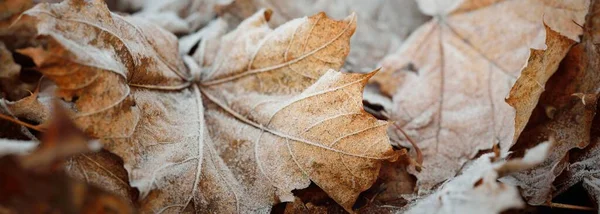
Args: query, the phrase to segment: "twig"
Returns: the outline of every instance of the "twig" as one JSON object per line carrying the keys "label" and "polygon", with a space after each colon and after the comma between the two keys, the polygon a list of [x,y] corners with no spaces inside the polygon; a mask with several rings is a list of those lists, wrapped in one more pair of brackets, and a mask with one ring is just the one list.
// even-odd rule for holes
{"label": "twig", "polygon": [[45,129],[41,128],[41,127],[24,122],[14,118],[7,115],[3,114],[0,113],[0,119],[8,120],[9,121],[17,124],[20,125],[27,127],[40,132],[45,132]]}
{"label": "twig", "polygon": [[591,211],[595,211],[596,209],[592,207],[587,207],[583,206],[566,204],[560,203],[550,202],[550,204],[542,204],[542,206],[548,206],[552,208],[559,208],[576,210]]}

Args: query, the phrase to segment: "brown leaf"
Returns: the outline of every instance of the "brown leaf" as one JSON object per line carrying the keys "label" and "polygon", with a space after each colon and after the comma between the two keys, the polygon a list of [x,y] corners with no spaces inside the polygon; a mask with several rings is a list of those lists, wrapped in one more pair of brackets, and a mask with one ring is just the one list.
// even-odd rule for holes
{"label": "brown leaf", "polygon": [[[104,148],[122,158],[129,177],[129,183],[140,191],[141,212],[179,212],[190,209],[200,212],[239,213],[266,211],[275,203],[294,200],[291,190],[305,188],[312,180],[349,211],[357,197],[375,181],[382,161],[396,159],[386,136],[387,123],[375,119],[362,109],[361,95],[364,85],[373,74],[345,74],[334,71],[341,67],[349,49],[348,42],[355,28],[354,15],[340,21],[330,20],[323,14],[291,21],[274,30],[266,25],[271,11],[262,11],[242,23],[239,27],[222,38],[213,62],[203,63],[204,70],[200,79],[186,69],[178,53],[175,37],[155,26],[138,19],[109,13],[102,1],[85,2],[72,0],[53,5],[41,4],[26,12],[24,18],[36,18],[39,35],[46,41],[46,46],[21,50],[25,54],[32,57],[43,73],[59,87],[57,94],[71,106],[74,121],[88,134],[101,139]],[[200,84],[191,84],[192,75],[201,80]]]}
{"label": "brown leaf", "polygon": [[[589,196],[595,200],[597,205],[600,204],[600,191],[598,177],[598,160],[600,157],[600,144],[599,140],[600,132],[600,118],[596,114],[591,126],[591,143],[583,150],[572,150],[568,156],[570,162],[563,172],[554,183],[557,189],[554,195],[560,194],[580,182],[587,191]],[[581,57],[584,59],[588,59],[585,72],[596,73],[600,65],[600,61],[598,58],[600,54],[599,38],[600,34],[597,30],[598,26],[598,21],[600,17],[594,13],[587,17],[589,23],[585,27],[585,33],[583,37],[583,43],[587,57]],[[600,10],[600,2],[594,1],[589,12]]]}
{"label": "brown leaf", "polygon": [[561,63],[558,70],[546,83],[546,90],[540,98],[536,111],[545,113],[533,114],[527,127],[519,140],[512,149],[518,153],[550,136],[554,136],[556,140],[556,146],[550,154],[548,159],[538,166],[530,170],[514,174],[506,180],[521,187],[521,194],[526,198],[528,203],[534,205],[544,204],[554,196],[552,183],[569,165],[569,151],[574,148],[585,148],[590,142],[592,122],[596,112],[596,107],[600,82],[600,76],[597,71],[600,66],[600,53],[595,39],[597,34],[596,8],[600,6],[597,1],[590,8],[584,28],[584,32],[581,43],[573,47]]}
{"label": "brown leaf", "polygon": [[551,28],[570,39],[577,40],[581,30],[578,24],[582,25],[589,1],[554,1],[550,2],[513,0],[501,1],[444,1],[449,5],[443,6],[441,1],[419,1],[420,8],[427,14],[439,17],[417,29],[396,53],[387,57],[382,63],[384,70],[379,78],[387,81],[379,81],[382,91],[394,95],[394,105],[391,119],[398,121],[404,130],[416,140],[424,155],[423,172],[416,174],[420,190],[428,190],[446,179],[453,177],[465,162],[475,156],[478,151],[489,149],[495,144],[499,144],[503,152],[508,151],[512,142],[514,110],[503,101],[527,58],[529,47],[538,48],[543,47],[544,31],[542,20]]}
{"label": "brown leaf", "polygon": [[0,193],[0,207],[4,211],[11,213],[97,213],[101,212],[122,213],[133,213],[133,209],[124,202],[110,194],[96,187],[87,185],[67,177],[65,173],[61,171],[50,173],[38,173],[21,167],[19,163],[14,156],[6,156],[0,158]]}
{"label": "brown leaf", "polygon": [[575,41],[565,37],[546,26],[546,50],[538,50],[532,49],[526,66],[521,72],[521,74],[513,86],[506,100],[506,102],[516,110],[515,123],[515,131],[512,143],[516,142],[527,123],[533,111],[536,106],[548,80],[557,70],[560,62],[566,55]]}
{"label": "brown leaf", "polygon": [[123,201],[130,205],[128,206],[134,207],[133,202],[137,201],[137,191],[129,185],[129,181],[127,172],[123,167],[123,161],[115,155],[106,151],[101,151],[95,153],[81,154],[73,157],[67,161],[65,168],[66,173],[70,177],[98,187],[119,197]]}
{"label": "brown leaf", "polygon": [[[57,103],[53,108],[53,116],[48,129],[44,134],[41,141],[35,150],[29,154],[24,154],[31,146],[37,144],[32,142],[18,142],[21,146],[13,151],[21,156],[12,155],[0,157],[0,206],[6,211],[22,213],[96,213],[100,212],[133,213],[131,204],[117,197],[98,188],[73,179],[67,176],[63,169],[63,164],[65,160],[74,155],[91,152],[98,148],[98,142],[91,141],[71,122],[63,109]],[[0,139],[0,146],[3,150],[15,143]]]}
{"label": "brown leaf", "polygon": [[368,1],[358,0],[345,0],[323,1],[316,0],[306,1],[248,0],[237,0],[221,9],[221,13],[225,13],[244,18],[248,17],[261,8],[270,8],[277,12],[273,17],[272,24],[278,26],[294,18],[323,11],[329,15],[337,18],[341,18],[354,11],[357,15],[358,28],[356,34],[351,41],[351,50],[347,60],[348,63],[346,67],[350,70],[356,72],[369,72],[376,66],[378,62],[391,52],[404,41],[408,34],[421,24],[429,19],[418,11],[416,3],[412,0],[372,0]]}

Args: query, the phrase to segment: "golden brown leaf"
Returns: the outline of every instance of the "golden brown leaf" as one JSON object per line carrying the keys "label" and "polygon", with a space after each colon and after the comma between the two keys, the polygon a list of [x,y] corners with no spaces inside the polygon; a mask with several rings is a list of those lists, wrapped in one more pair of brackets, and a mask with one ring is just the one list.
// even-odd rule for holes
{"label": "golden brown leaf", "polygon": [[379,78],[387,82],[379,82],[383,93],[394,94],[394,105],[391,119],[398,121],[404,130],[416,140],[424,155],[423,171],[417,174],[419,189],[428,190],[444,180],[454,176],[464,163],[475,156],[478,151],[489,149],[495,144],[499,144],[503,152],[507,152],[512,143],[514,111],[504,100],[527,58],[529,48],[542,48],[544,39],[544,28],[542,21],[560,34],[577,41],[588,6],[589,1],[551,1],[547,2],[534,0],[478,1],[443,1],[423,0],[418,3],[426,14],[437,16],[433,20],[417,29],[398,51],[384,60],[382,74]]}
{"label": "golden brown leaf", "polygon": [[559,64],[566,55],[570,49],[576,42],[559,34],[546,26],[546,50],[538,50],[532,49],[526,66],[521,72],[521,74],[513,86],[505,101],[516,110],[515,117],[515,131],[512,143],[516,142],[527,123],[534,109],[537,105],[540,97],[545,88],[546,83],[559,67]]}
{"label": "golden brown leaf", "polygon": [[592,123],[597,111],[597,103],[600,81],[600,76],[597,71],[600,66],[600,52],[596,40],[598,33],[597,28],[598,24],[596,12],[600,6],[597,1],[591,6],[584,27],[584,32],[581,43],[574,46],[562,61],[557,72],[546,82],[546,90],[542,95],[535,110],[519,140],[511,150],[519,154],[524,149],[530,147],[551,136],[556,138],[556,146],[551,152],[548,159],[533,169],[514,174],[505,181],[518,185],[521,189],[521,193],[528,203],[534,205],[544,204],[554,196],[553,182],[569,165],[569,151],[575,148],[583,149],[590,144]]}

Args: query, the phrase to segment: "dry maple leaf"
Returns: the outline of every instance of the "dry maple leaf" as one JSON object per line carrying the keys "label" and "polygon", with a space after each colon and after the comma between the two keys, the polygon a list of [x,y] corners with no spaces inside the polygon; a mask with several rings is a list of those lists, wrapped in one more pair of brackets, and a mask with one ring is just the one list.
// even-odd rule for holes
{"label": "dry maple leaf", "polygon": [[598,25],[596,12],[600,5],[595,1],[588,14],[581,43],[574,46],[562,61],[557,71],[548,81],[545,86],[547,90],[541,95],[537,108],[538,114],[532,114],[526,129],[519,140],[511,150],[518,152],[550,136],[554,136],[556,140],[556,146],[543,163],[533,169],[513,174],[505,181],[519,186],[522,194],[529,204],[535,205],[544,204],[554,196],[552,183],[569,165],[569,150],[576,148],[584,148],[590,143],[592,123],[596,113],[600,79],[597,71],[600,66],[597,31]]}
{"label": "dry maple leaf", "polygon": [[230,4],[220,7],[221,13],[225,13],[244,18],[248,17],[261,8],[270,8],[278,12],[273,16],[272,23],[278,26],[296,17],[302,16],[306,14],[313,14],[322,11],[334,17],[343,17],[352,12],[356,12],[358,16],[358,26],[356,34],[351,41],[351,50],[347,60],[347,66],[351,71],[358,72],[366,72],[371,71],[381,59],[394,50],[407,37],[410,32],[429,19],[417,10],[417,4],[412,0],[372,0],[368,1],[358,0],[332,0],[324,1],[320,0],[300,1],[256,0],[237,0]]}
{"label": "dry maple leaf", "polygon": [[512,142],[514,110],[503,101],[527,58],[530,47],[537,48],[543,47],[544,35],[544,27],[542,20],[551,28],[569,38],[576,40],[582,29],[577,25],[583,23],[588,5],[588,0],[566,2],[562,1],[511,0],[503,1],[424,1],[419,1],[420,9],[427,14],[435,16],[434,20],[422,26],[411,35],[397,53],[389,56],[382,62],[383,67],[382,76],[376,77],[384,93],[393,94],[394,104],[391,120],[397,120],[404,130],[416,140],[424,155],[424,170],[417,174],[419,189],[424,190],[430,189],[440,182],[454,176],[459,168],[479,151],[492,148],[493,144],[499,144],[503,152],[508,151]]}
{"label": "dry maple leaf", "polygon": [[[178,54],[175,37],[162,29],[133,17],[123,17],[110,13],[101,0],[91,2],[67,1],[57,4],[41,4],[24,13],[24,19],[33,18],[38,21],[36,27],[42,39],[48,39],[44,47],[24,49],[20,52],[32,57],[43,73],[58,86],[58,95],[71,105],[74,112],[73,120],[88,134],[101,139],[104,148],[122,158],[129,177],[129,183],[140,191],[142,212],[175,212],[190,208],[198,212],[266,212],[277,202],[294,200],[290,190],[306,188],[312,180],[349,211],[356,198],[375,181],[382,161],[396,158],[386,136],[387,122],[377,120],[362,110],[361,95],[364,85],[373,74],[345,74],[334,71],[341,67],[349,49],[348,42],[355,28],[355,17],[351,16],[341,22],[329,19],[323,14],[294,20],[273,30],[266,25],[271,11],[261,11],[244,22],[236,29],[223,37],[214,60],[199,78],[196,69],[189,73]],[[192,76],[202,81],[198,84],[191,83]],[[94,170],[89,166],[82,170]]]}
{"label": "dry maple leaf", "polygon": [[435,213],[440,214],[445,213],[449,214],[456,213],[500,213],[511,208],[522,208],[524,204],[520,196],[516,187],[497,182],[497,178],[504,176],[508,173],[523,170],[534,166],[540,163],[545,159],[551,148],[551,143],[547,142],[529,150],[523,159],[518,159],[507,161],[493,162],[494,154],[492,153],[482,155],[463,171],[462,174],[450,180],[441,186],[439,190],[423,199],[416,201],[414,205],[409,207],[406,213]]}

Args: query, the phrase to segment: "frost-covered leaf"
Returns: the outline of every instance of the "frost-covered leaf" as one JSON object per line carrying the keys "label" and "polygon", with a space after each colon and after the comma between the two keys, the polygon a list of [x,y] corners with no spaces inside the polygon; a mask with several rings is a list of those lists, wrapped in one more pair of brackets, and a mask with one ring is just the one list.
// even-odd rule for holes
{"label": "frost-covered leaf", "polygon": [[[362,109],[361,95],[365,84],[373,74],[346,74],[334,71],[340,69],[349,50],[348,42],[355,29],[355,15],[340,21],[329,19],[323,14],[293,20],[273,30],[267,24],[271,11],[261,11],[242,23],[238,28],[219,39],[214,57],[199,57],[202,67],[192,60],[186,61],[191,71],[185,67],[177,49],[178,43],[173,35],[158,27],[136,17],[123,17],[109,12],[101,0],[89,2],[70,0],[55,5],[41,4],[26,12],[23,19],[37,19],[37,29],[44,46],[24,49],[19,51],[33,58],[43,74],[58,85],[57,95],[72,109],[74,121],[88,134],[100,139],[105,149],[121,157],[128,174],[129,184],[140,191],[140,207],[142,212],[180,212],[191,209],[197,212],[231,213],[268,212],[275,203],[293,200],[292,190],[307,187],[312,180],[349,211],[359,194],[375,181],[382,161],[396,159],[386,135],[387,122],[377,120]],[[72,167],[96,172],[81,172],[77,177],[83,177],[92,183],[103,183],[99,179],[107,179],[106,169],[96,168],[84,159],[75,157],[72,161]],[[118,186],[125,176],[119,175],[107,185],[119,193],[127,189]]]}
{"label": "frost-covered leaf", "polygon": [[373,79],[379,79],[382,92],[393,95],[394,106],[391,117],[414,139],[423,152],[424,158],[423,171],[416,173],[419,188],[424,191],[449,178],[453,177],[466,161],[472,158],[481,150],[491,149],[494,144],[498,144],[503,152],[507,152],[513,142],[515,112],[504,100],[526,61],[530,48],[542,49],[544,45],[545,31],[542,20],[552,29],[569,38],[577,41],[582,31],[581,26],[589,4],[588,0],[572,1],[508,0],[502,1],[445,1],[423,0],[418,1],[421,9],[427,14],[436,16],[433,20],[420,27],[403,44],[398,51],[382,61],[382,75]]}

